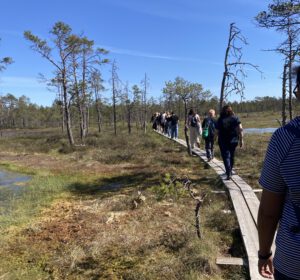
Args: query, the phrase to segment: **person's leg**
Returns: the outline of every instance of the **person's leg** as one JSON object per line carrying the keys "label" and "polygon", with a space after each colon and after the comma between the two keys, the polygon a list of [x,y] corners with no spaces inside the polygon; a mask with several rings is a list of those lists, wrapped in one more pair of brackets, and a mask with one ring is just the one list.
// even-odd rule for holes
{"label": "person's leg", "polygon": [[201,141],[201,137],[200,130],[198,127],[196,131],[197,136],[196,140],[198,148],[200,148]]}
{"label": "person's leg", "polygon": [[170,129],[171,133],[170,132],[171,136],[172,140],[175,136],[175,131],[176,133],[175,128],[175,127],[173,124]]}
{"label": "person's leg", "polygon": [[211,147],[211,157],[213,160],[214,156],[214,138],[212,138],[210,139]]}
{"label": "person's leg", "polygon": [[197,147],[200,149],[200,146],[201,138],[199,137],[196,138]]}
{"label": "person's leg", "polygon": [[178,128],[179,130],[178,125],[177,123],[175,126],[175,137],[177,140],[178,136]]}
{"label": "person's leg", "polygon": [[230,158],[230,149],[223,143],[219,143],[221,154],[225,168],[227,177],[227,179],[230,179],[231,175],[231,171]]}
{"label": "person's leg", "polygon": [[234,165],[234,162],[235,150],[237,146],[237,144],[231,144],[230,149],[230,173],[232,176],[232,169]]}
{"label": "person's leg", "polygon": [[205,147],[207,159],[210,160],[211,158],[211,145],[210,140],[209,138],[205,138]]}
{"label": "person's leg", "polygon": [[195,132],[195,128],[194,127],[190,127],[190,141],[191,147],[193,150],[196,142],[197,136]]}

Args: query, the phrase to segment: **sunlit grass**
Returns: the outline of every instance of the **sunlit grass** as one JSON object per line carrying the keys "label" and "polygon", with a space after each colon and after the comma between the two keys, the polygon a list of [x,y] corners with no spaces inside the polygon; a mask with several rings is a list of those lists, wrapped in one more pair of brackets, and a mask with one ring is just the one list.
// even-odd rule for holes
{"label": "sunlit grass", "polygon": [[14,192],[6,191],[6,193],[1,192],[3,204],[2,211],[0,211],[0,231],[10,226],[17,226],[28,222],[42,209],[50,204],[55,198],[62,197],[66,191],[67,187],[71,180],[67,178],[54,176],[33,176],[31,180]]}
{"label": "sunlit grass", "polygon": [[[47,138],[32,137],[28,148],[29,141],[25,138],[14,139],[0,143],[0,149],[11,152],[8,157],[2,160],[2,166],[14,171],[21,170],[32,175],[32,179],[26,184],[18,194],[7,193],[6,206],[0,209],[0,231],[5,232],[0,239],[3,250],[0,250],[0,275],[5,279],[72,279],[161,279],[162,275],[168,280],[183,279],[247,279],[247,271],[243,268],[219,268],[215,263],[215,258],[222,255],[245,256],[235,216],[230,202],[226,195],[215,195],[209,191],[224,189],[214,172],[196,158],[188,156],[185,148],[150,131],[147,135],[136,131],[129,136],[126,130],[122,130],[116,137],[111,131],[102,134],[92,131],[86,142],[86,146],[77,147],[73,150],[68,150],[65,139],[61,139],[55,130],[52,135],[48,130]],[[208,194],[201,210],[202,241],[197,238],[194,225],[194,213],[195,203],[187,193],[176,197],[171,193],[159,198],[153,189],[158,187],[167,174],[180,177],[187,175],[196,184],[195,191]],[[139,189],[147,199],[135,209],[132,203]],[[48,142],[46,150],[39,146]],[[223,210],[232,210],[228,215]],[[17,149],[11,148],[18,142]],[[35,160],[43,158],[43,163]]]}

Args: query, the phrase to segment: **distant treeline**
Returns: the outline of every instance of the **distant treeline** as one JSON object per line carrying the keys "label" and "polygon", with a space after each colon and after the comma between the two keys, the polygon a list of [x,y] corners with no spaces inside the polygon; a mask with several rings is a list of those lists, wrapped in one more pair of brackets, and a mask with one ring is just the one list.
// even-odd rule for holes
{"label": "distant treeline", "polygon": [[[39,106],[30,102],[30,99],[25,96],[17,98],[12,94],[8,94],[0,97],[0,103],[1,107],[0,114],[0,129],[29,128],[59,127],[64,131],[63,116],[62,118],[63,111],[60,103],[56,101],[50,106]],[[251,101],[235,102],[230,103],[236,113],[246,113],[267,111],[271,111],[280,113],[282,106],[282,99],[273,97],[258,97]],[[113,127],[113,107],[110,103],[102,102],[96,105],[95,101],[91,101],[88,108],[89,122],[89,127],[98,127],[99,123],[97,109],[100,108],[101,114],[101,126],[109,127]],[[150,121],[151,115],[155,112],[174,111],[182,121],[185,113],[183,103],[179,100],[173,102],[162,99],[159,101],[150,98],[147,104],[147,122]],[[215,97],[207,99],[199,99],[191,100],[188,105],[189,108],[195,108],[197,112],[203,116],[208,110],[212,108],[218,112],[219,99]],[[139,129],[143,127],[144,117],[144,105],[137,99],[131,108],[130,125]],[[116,106],[116,114],[118,125],[128,126],[128,110],[126,102],[120,101]],[[75,105],[71,106],[72,126],[77,127],[80,122]],[[294,106],[296,109],[296,101]]]}

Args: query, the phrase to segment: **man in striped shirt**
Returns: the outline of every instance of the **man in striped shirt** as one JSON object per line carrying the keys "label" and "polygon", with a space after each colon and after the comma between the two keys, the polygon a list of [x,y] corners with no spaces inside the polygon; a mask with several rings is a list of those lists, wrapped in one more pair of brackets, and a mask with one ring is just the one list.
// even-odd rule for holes
{"label": "man in striped shirt", "polygon": [[[262,196],[259,209],[258,218],[259,250],[258,255],[259,259],[258,268],[261,275],[266,278],[280,280],[293,280],[300,279],[300,117],[296,117],[287,125],[276,130],[271,139],[267,151],[261,176],[259,181],[263,188]],[[297,85],[294,92],[298,100],[300,100],[300,68],[297,69]],[[274,259],[272,258],[271,245],[279,222],[278,232],[276,238],[276,249]]]}

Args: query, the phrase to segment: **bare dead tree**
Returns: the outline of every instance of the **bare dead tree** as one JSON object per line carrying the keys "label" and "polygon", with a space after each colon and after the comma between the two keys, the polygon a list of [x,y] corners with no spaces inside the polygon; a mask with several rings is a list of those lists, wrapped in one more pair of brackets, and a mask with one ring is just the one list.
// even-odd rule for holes
{"label": "bare dead tree", "polygon": [[242,59],[243,54],[242,51],[242,45],[248,45],[246,38],[241,34],[241,30],[233,23],[230,24],[229,36],[227,46],[225,53],[224,66],[224,70],[221,85],[221,87],[219,108],[220,112],[224,104],[224,102],[231,93],[239,94],[243,98],[245,86],[244,83],[244,79],[246,76],[244,69],[245,66],[249,66],[254,69],[261,73],[258,66],[253,64],[249,62],[244,62]]}

